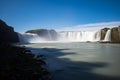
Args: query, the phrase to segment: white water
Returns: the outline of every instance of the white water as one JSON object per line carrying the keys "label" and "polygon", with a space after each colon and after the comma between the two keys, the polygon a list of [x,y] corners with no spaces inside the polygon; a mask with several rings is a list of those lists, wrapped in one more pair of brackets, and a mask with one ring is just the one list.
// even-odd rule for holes
{"label": "white water", "polygon": [[[19,34],[20,40],[20,42],[33,43],[50,42],[58,42],[56,41],[61,42],[83,42],[90,41],[91,42],[100,41],[100,35],[101,37],[100,33],[101,34],[100,32],[102,31],[98,30],[96,31],[66,31],[53,33],[48,31],[48,32],[47,36],[43,37],[38,36],[40,35],[29,33]],[[57,34],[57,38],[56,36]]]}
{"label": "white water", "polygon": [[105,41],[110,41],[111,39],[111,30],[108,30],[106,33],[104,40]]}
{"label": "white water", "polygon": [[18,34],[19,38],[20,38],[20,42],[25,43],[39,43],[39,41],[43,41],[45,39],[43,39],[36,34],[28,33],[24,33],[22,34]]}
{"label": "white water", "polygon": [[100,31],[99,30],[97,31],[69,31],[61,32],[60,35],[60,39],[58,40],[65,41],[75,41],[82,42],[91,41],[92,42],[101,40],[100,39]]}
{"label": "white water", "polygon": [[52,39],[50,31],[48,31],[47,30],[50,41],[52,40]]}

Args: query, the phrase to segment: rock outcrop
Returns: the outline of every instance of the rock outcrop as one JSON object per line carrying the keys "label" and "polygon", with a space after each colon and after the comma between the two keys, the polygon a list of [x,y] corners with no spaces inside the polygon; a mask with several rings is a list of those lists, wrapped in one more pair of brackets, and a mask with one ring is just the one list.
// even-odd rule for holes
{"label": "rock outcrop", "polygon": [[107,42],[112,43],[120,43],[120,26],[117,27],[109,28],[107,28],[101,29],[101,40],[104,40],[106,34],[109,29],[111,29],[111,34],[110,37],[111,35],[111,40]]}
{"label": "rock outcrop", "polygon": [[31,33],[38,34],[40,37],[48,40],[48,39],[51,40],[57,40],[58,38],[58,34],[55,30],[51,29],[53,30],[41,29],[38,29],[34,30],[29,30],[24,33]]}
{"label": "rock outcrop", "polygon": [[6,23],[1,20],[0,21],[0,80],[50,80],[50,76],[49,76],[50,74],[48,70],[44,67],[46,63],[42,60],[42,56],[41,55],[35,56],[31,51],[26,49],[25,46],[14,46],[8,43],[17,42],[19,41],[19,39],[16,32],[14,32],[14,29],[6,24]]}
{"label": "rock outcrop", "polygon": [[109,30],[109,28],[104,28],[102,29],[101,30],[101,40],[104,40],[107,30]]}
{"label": "rock outcrop", "polygon": [[17,34],[12,27],[7,25],[4,21],[0,20],[0,42],[10,42],[10,43],[14,42],[18,42],[19,40],[19,38]]}
{"label": "rock outcrop", "polygon": [[46,63],[40,58],[40,59],[35,58],[35,56],[30,50],[26,50],[25,47],[20,47],[12,46],[6,43],[2,44],[0,46],[0,80],[50,80],[49,74],[50,76],[50,74],[47,69],[43,67]]}
{"label": "rock outcrop", "polygon": [[111,29],[111,42],[116,43],[120,43],[120,25],[119,27],[115,27]]}

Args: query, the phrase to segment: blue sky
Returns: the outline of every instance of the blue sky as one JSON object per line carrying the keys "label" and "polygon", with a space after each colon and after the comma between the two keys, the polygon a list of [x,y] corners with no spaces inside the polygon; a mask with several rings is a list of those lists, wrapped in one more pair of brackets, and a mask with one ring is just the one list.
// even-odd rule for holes
{"label": "blue sky", "polygon": [[[120,0],[0,0],[0,19],[4,20],[7,24],[13,26],[16,32],[23,32],[30,29],[46,28],[51,29],[63,29],[67,27],[74,28],[73,26],[82,25],[89,24],[100,23],[105,22],[103,23],[120,21]],[[89,27],[91,27],[90,25]]]}

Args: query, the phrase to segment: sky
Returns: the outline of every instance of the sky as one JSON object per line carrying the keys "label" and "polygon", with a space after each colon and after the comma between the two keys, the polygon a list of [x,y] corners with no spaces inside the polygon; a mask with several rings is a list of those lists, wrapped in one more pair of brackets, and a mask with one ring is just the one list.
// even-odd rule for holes
{"label": "sky", "polygon": [[[76,30],[79,28],[80,29],[86,27],[84,28],[101,27],[107,25],[107,26],[111,24],[113,26],[120,25],[120,0],[0,0],[0,19],[4,20],[7,24],[14,27],[15,31],[20,32],[24,32],[28,30],[35,29],[49,29],[64,30],[66,29],[73,30],[71,29]],[[101,26],[96,26],[99,25]]]}

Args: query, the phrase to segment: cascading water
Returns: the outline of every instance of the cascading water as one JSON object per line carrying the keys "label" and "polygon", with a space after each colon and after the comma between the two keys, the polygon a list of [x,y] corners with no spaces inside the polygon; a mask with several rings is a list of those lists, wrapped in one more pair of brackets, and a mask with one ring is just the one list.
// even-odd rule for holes
{"label": "cascading water", "polygon": [[50,31],[47,30],[48,35],[50,42],[52,39],[52,37]]}
{"label": "cascading water", "polygon": [[100,39],[100,31],[64,31],[66,32],[61,32],[60,35],[60,39],[58,40],[67,41],[80,41],[81,42],[90,41],[94,42],[95,41],[99,41]]}
{"label": "cascading water", "polygon": [[45,40],[41,38],[36,34],[28,33],[26,33],[20,34],[20,32],[18,35],[21,43],[40,43],[38,42]]}
{"label": "cascading water", "polygon": [[30,43],[38,43],[46,41],[48,42],[49,41],[53,41],[68,42],[70,41],[75,42],[83,42],[90,41],[91,42],[100,41],[100,36],[101,32],[100,34],[101,31],[100,30],[96,31],[68,31],[56,32],[52,30],[50,30],[45,33],[41,35],[29,33],[19,34],[20,40],[21,42]]}
{"label": "cascading water", "polygon": [[52,30],[44,30],[39,33],[34,34],[32,33],[25,33],[21,34],[19,33],[18,35],[21,43],[39,43],[47,41],[53,41],[57,40],[58,35],[56,31]]}
{"label": "cascading water", "polygon": [[111,39],[111,29],[109,29],[106,33],[105,37],[103,41],[110,41]]}

